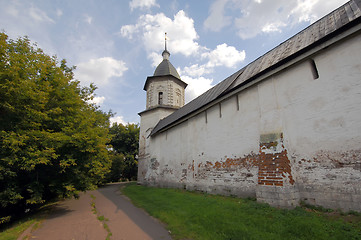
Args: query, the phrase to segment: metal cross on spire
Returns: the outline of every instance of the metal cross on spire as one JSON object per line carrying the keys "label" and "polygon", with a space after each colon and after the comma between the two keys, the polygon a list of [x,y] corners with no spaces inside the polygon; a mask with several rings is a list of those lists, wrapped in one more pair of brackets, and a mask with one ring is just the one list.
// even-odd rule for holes
{"label": "metal cross on spire", "polygon": [[167,49],[167,34],[165,31],[165,49],[162,54],[163,58],[164,59],[168,60],[170,55],[170,54]]}

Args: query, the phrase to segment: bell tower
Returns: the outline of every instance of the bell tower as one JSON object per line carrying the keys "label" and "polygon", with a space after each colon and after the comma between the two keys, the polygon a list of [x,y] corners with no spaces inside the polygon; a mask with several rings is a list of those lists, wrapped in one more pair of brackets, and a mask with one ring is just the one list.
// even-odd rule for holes
{"label": "bell tower", "polygon": [[146,91],[146,110],[139,113],[141,118],[140,125],[139,148],[139,160],[147,158],[149,151],[148,152],[150,134],[153,129],[158,123],[162,119],[166,117],[178,109],[184,106],[185,100],[185,89],[187,85],[186,83],[182,81],[176,69],[169,61],[170,54],[167,48],[167,38],[165,32],[165,50],[162,52],[163,60],[157,67],[154,72],[153,76],[148,76],[143,89]]}
{"label": "bell tower", "polygon": [[170,54],[167,49],[167,40],[165,37],[165,49],[162,54],[163,60],[157,67],[153,75],[148,77],[144,86],[144,90],[147,92],[147,96],[146,107],[147,110],[159,107],[166,108],[172,108],[177,109],[183,106],[185,101],[184,98],[184,92],[187,84],[182,81],[178,73],[173,65],[169,61]]}

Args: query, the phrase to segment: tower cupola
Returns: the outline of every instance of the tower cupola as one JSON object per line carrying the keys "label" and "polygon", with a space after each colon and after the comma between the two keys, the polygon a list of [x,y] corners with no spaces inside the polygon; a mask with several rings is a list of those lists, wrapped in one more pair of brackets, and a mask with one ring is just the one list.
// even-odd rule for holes
{"label": "tower cupola", "polygon": [[161,63],[157,67],[154,72],[153,76],[148,77],[146,81],[144,86],[144,90],[147,91],[147,98],[146,109],[152,109],[158,107],[168,108],[172,108],[177,109],[183,106],[185,102],[184,98],[185,94],[186,83],[182,81],[175,67],[169,62],[170,53],[167,49],[167,38],[165,34],[165,48],[162,53],[163,59]]}

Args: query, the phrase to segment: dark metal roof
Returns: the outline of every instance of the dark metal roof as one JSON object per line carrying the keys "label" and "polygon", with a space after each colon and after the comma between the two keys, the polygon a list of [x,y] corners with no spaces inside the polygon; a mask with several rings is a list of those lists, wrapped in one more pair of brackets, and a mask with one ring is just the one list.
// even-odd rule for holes
{"label": "dark metal roof", "polygon": [[153,76],[160,76],[171,75],[179,79],[180,79],[180,77],[177,71],[173,65],[171,64],[169,60],[165,59],[163,59],[163,61],[159,64],[154,73]]}
{"label": "dark metal roof", "polygon": [[245,82],[253,79],[268,71],[273,69],[320,44],[331,38],[355,24],[356,24],[360,21],[361,11],[361,0],[352,0],[327,15],[300,32],[279,45],[245,67],[244,73],[232,84],[231,88],[236,87]]}
{"label": "dark metal roof", "polygon": [[324,42],[335,36],[360,23],[361,17],[361,0],[351,0],[345,4],[319,20],[289,39],[279,45],[273,49],[224,80],[215,86],[192,101],[159,122],[150,134],[154,135],[177,121],[184,119],[192,113],[213,101],[243,85],[268,72],[280,66]]}
{"label": "dark metal roof", "polygon": [[210,89],[184,106],[167,117],[159,121],[155,128],[152,130],[151,135],[156,133],[165,127],[195,111],[206,104],[214,100],[221,95],[224,91],[228,89],[233,82],[243,71],[243,68],[226,79]]}

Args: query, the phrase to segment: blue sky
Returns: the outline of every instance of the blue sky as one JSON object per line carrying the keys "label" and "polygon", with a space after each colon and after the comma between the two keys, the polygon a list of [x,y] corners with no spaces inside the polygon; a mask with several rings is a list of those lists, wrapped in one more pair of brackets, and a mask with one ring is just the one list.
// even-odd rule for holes
{"label": "blue sky", "polygon": [[13,39],[26,35],[49,55],[56,55],[60,60],[65,58],[70,66],[76,65],[75,76],[85,87],[92,82],[98,87],[94,101],[106,112],[110,110],[116,113],[112,121],[138,123],[140,118],[137,113],[145,110],[145,92],[143,88],[147,76],[152,76],[156,67],[162,60],[161,54],[164,49],[164,33],[167,32],[168,39],[167,43],[171,62],[177,69],[183,81],[189,83],[186,92],[186,103],[191,100],[219,82],[325,15],[345,3],[345,0],[182,0],[22,0],[0,0],[0,29],[4,31]]}

